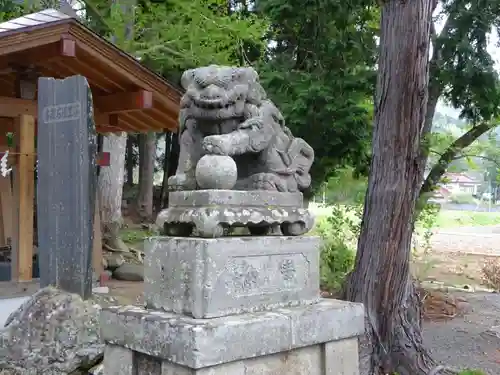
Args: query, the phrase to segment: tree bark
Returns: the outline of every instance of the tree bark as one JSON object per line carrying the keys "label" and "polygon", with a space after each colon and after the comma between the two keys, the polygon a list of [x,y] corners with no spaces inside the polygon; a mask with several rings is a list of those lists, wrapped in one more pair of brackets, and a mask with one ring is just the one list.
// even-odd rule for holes
{"label": "tree bark", "polygon": [[414,224],[415,207],[423,177],[421,137],[425,121],[428,99],[428,63],[431,25],[434,0],[417,0],[409,1],[389,0],[382,3],[380,52],[375,111],[372,160],[355,268],[349,278],[345,296],[350,300],[364,303],[367,320],[367,341],[372,344],[368,369],[369,375],[391,374],[396,372],[400,375],[425,375],[436,366],[422,343],[419,308],[421,304],[410,279],[409,267],[411,240]]}
{"label": "tree bark", "polygon": [[133,177],[134,167],[133,145],[133,140],[130,134],[127,136],[126,147],[126,157],[125,161],[126,165],[126,182],[127,186],[132,187],[134,183]]}
{"label": "tree bark", "polygon": [[139,188],[137,200],[138,212],[143,221],[151,221],[153,214],[153,190],[154,186],[153,182],[154,174],[154,167],[156,148],[156,136],[154,132],[150,132],[145,135],[141,135],[139,138]]}
{"label": "tree bark", "polygon": [[119,231],[122,225],[123,221],[121,209],[124,174],[126,135],[123,133],[119,135],[112,134],[103,137],[103,143],[102,147],[103,151],[110,153],[110,165],[101,168],[99,176],[99,200],[101,216],[101,222],[104,242],[111,248],[122,251],[128,251],[128,247],[124,244],[119,235]]}

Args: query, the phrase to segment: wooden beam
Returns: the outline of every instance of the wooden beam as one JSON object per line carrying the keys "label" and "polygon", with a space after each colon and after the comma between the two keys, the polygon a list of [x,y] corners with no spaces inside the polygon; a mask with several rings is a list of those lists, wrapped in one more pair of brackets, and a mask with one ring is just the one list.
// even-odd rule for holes
{"label": "wooden beam", "polygon": [[72,58],[76,57],[76,42],[74,38],[68,34],[64,34],[55,42],[43,45],[24,51],[12,54],[0,59],[0,75],[14,73],[21,67],[34,67],[42,63],[48,62],[54,59],[67,58]]}
{"label": "wooden beam", "polygon": [[16,195],[18,199],[18,214],[14,225],[17,226],[17,251],[13,254],[16,258],[12,274],[16,276],[18,281],[30,281],[32,278],[32,266],[33,250],[34,228],[33,224],[34,214],[35,181],[34,179],[35,157],[35,120],[34,116],[28,115],[20,115],[16,124],[19,130],[18,144],[19,146],[18,150],[19,154],[16,170],[17,188]]}
{"label": "wooden beam", "polygon": [[[38,114],[37,107],[37,102],[33,100],[9,97],[0,97],[0,117],[16,118],[22,115],[28,115],[32,116],[36,118]],[[111,125],[116,126],[118,123],[118,115],[113,114],[95,113],[95,120],[96,124],[101,125]],[[4,125],[0,122],[0,129]]]}
{"label": "wooden beam", "polygon": [[37,116],[37,106],[36,101],[27,99],[16,98],[8,97],[0,97],[0,116],[5,117],[16,118],[22,115],[26,115]]}
{"label": "wooden beam", "polygon": [[[147,100],[148,94],[139,94],[132,92],[130,93],[122,93],[101,97],[96,97],[94,100],[94,104],[98,113],[102,115],[116,114],[122,112],[126,112],[144,109],[151,108],[152,102]],[[0,117],[4,117],[15,118],[21,115],[26,114],[36,117],[38,112],[37,109],[37,102],[34,100],[30,100],[18,98],[0,96]]]}
{"label": "wooden beam", "polygon": [[95,106],[103,113],[117,113],[148,109],[153,107],[153,92],[145,90],[140,90],[135,92],[124,92],[105,96],[97,97],[94,100]]}

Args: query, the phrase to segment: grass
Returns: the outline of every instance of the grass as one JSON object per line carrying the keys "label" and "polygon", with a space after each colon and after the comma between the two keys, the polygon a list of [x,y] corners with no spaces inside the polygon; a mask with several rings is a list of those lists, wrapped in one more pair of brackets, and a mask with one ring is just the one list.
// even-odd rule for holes
{"label": "grass", "polygon": [[138,228],[125,228],[120,231],[120,235],[123,241],[124,242],[129,245],[134,245],[138,243],[141,243],[147,238],[155,235],[156,234],[146,229]]}
{"label": "grass", "polygon": [[466,226],[481,226],[500,225],[500,212],[484,212],[466,211],[444,210],[439,213],[436,222],[436,227],[440,228],[444,228]]}
{"label": "grass", "polygon": [[[464,226],[481,226],[500,225],[500,212],[485,212],[469,211],[447,210],[440,211],[435,224],[435,228],[450,228]],[[330,215],[332,211],[330,207],[323,207],[310,204],[310,211],[316,215],[318,221]]]}

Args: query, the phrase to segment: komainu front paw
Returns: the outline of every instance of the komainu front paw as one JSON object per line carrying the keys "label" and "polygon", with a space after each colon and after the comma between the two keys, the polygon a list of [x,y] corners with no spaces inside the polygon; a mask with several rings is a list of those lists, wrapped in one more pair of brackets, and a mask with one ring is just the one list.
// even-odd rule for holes
{"label": "komainu front paw", "polygon": [[215,135],[211,135],[213,136],[208,136],[204,138],[202,142],[202,146],[204,150],[207,154],[220,155],[231,155],[232,146],[229,137],[225,136]]}
{"label": "komainu front paw", "polygon": [[185,174],[177,174],[179,175],[175,175],[168,178],[168,185],[170,190],[178,191],[181,190],[195,190],[196,188],[196,180],[194,176],[189,176]]}

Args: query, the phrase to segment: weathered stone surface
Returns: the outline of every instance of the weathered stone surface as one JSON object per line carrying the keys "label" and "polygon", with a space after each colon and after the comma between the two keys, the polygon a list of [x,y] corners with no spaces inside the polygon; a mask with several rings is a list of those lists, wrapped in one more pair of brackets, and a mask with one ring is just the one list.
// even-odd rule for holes
{"label": "weathered stone surface", "polygon": [[211,319],[195,319],[177,314],[155,311],[150,311],[137,307],[112,307],[103,309],[101,313],[101,335],[107,344],[123,346],[180,365],[196,369],[244,359],[267,355],[353,337],[360,335],[364,329],[364,310],[363,305],[335,300],[323,300],[316,304],[302,307],[276,309],[271,312],[251,313]]}
{"label": "weathered stone surface", "polygon": [[331,375],[337,374],[346,375],[359,375],[358,339],[356,338],[350,338],[350,339],[338,341],[333,341],[325,344],[324,348],[325,356],[325,375]]}
{"label": "weathered stone surface", "polygon": [[[323,365],[324,356],[321,344],[284,352],[242,360],[210,367],[194,370],[164,361],[162,375],[248,375],[348,375],[354,375],[350,373],[332,372],[324,372]],[[350,353],[354,356],[357,353]]]}
{"label": "weathered stone surface", "polygon": [[42,287],[51,285],[86,298],[91,297],[92,281],[91,257],[93,244],[93,227],[97,180],[97,147],[91,90],[84,76],[74,76],[62,80],[51,78],[39,78],[38,89],[37,178],[37,199],[40,282]]}
{"label": "weathered stone surface", "polygon": [[194,191],[177,191],[169,193],[169,207],[199,207],[208,206],[239,207],[269,207],[273,208],[282,207],[288,207],[297,208],[303,206],[303,193],[285,193],[270,191],[249,191],[227,190],[196,190]]}
{"label": "weathered stone surface", "polygon": [[189,314],[197,318],[208,318],[240,313],[273,309],[277,307],[291,306],[316,302],[319,298],[319,238],[310,236],[298,237],[267,237],[226,237],[218,239],[185,238],[177,237],[159,237],[151,238],[145,242],[145,273],[144,296],[148,307],[172,312]]}
{"label": "weathered stone surface", "polygon": [[236,183],[237,177],[237,168],[236,164],[232,158],[228,156],[218,155],[204,155],[199,161],[196,167],[196,180],[199,187],[203,189],[232,189]]}
{"label": "weathered stone surface", "polygon": [[247,67],[238,68],[213,65],[185,71],[180,82],[186,91],[181,101],[180,120],[180,154],[176,175],[169,178],[169,187],[179,190],[196,190],[197,186],[195,171],[198,162],[203,154],[231,156],[235,160],[238,171],[238,180],[235,187],[238,190],[271,190],[283,192],[293,192],[305,190],[311,183],[310,169],[314,159],[314,151],[304,140],[294,137],[285,125],[285,121],[281,113],[271,100],[267,99],[266,94],[259,82],[258,74],[253,68]]}
{"label": "weathered stone surface", "polygon": [[118,280],[129,281],[144,281],[144,265],[140,264],[131,264],[125,263],[120,266],[113,271],[113,278]]}
{"label": "weathered stone surface", "polygon": [[36,369],[36,374],[65,375],[77,370],[88,369],[101,359],[104,351],[104,345],[101,341],[99,331],[99,306],[90,301],[84,301],[77,295],[61,291],[51,287],[47,287],[39,291],[34,295],[9,317],[4,328],[0,332],[0,369],[25,374],[27,369]]}
{"label": "weathered stone surface", "polygon": [[105,375],[134,375],[134,352],[131,350],[124,347],[117,346],[111,345],[107,345],[104,354],[104,360],[102,364],[102,369]]}

